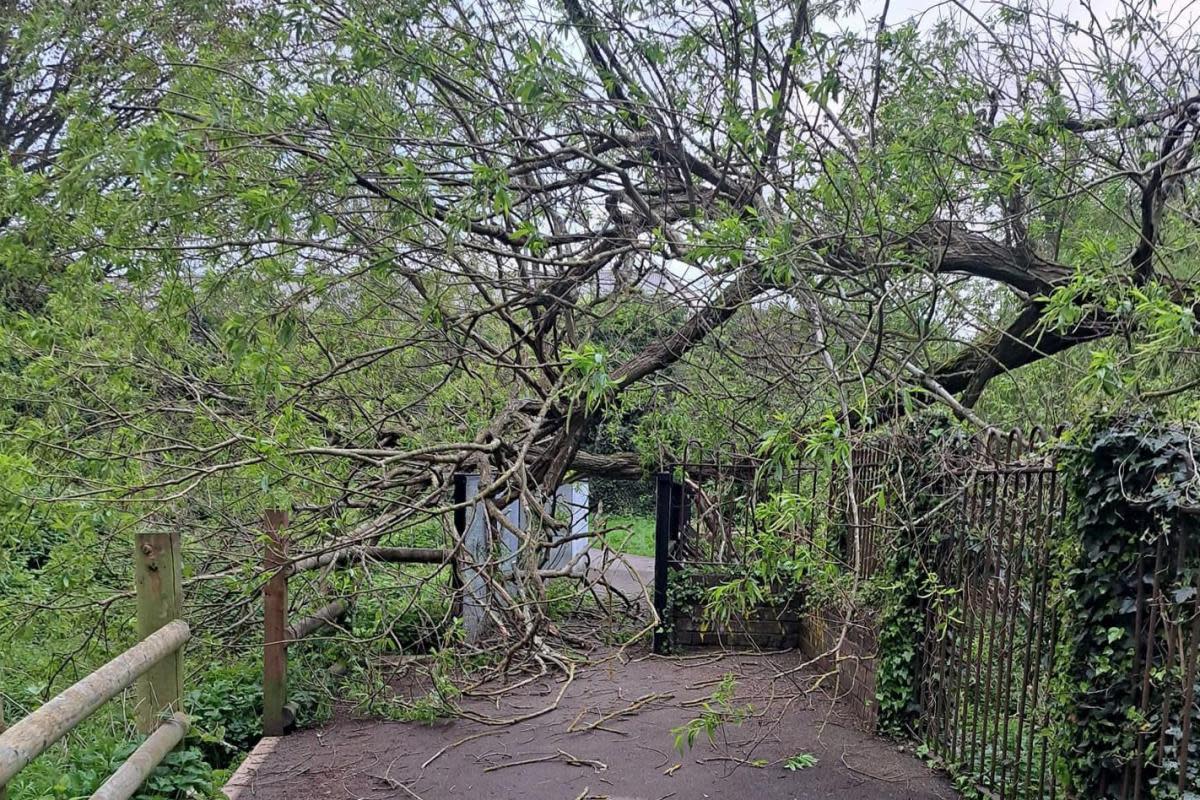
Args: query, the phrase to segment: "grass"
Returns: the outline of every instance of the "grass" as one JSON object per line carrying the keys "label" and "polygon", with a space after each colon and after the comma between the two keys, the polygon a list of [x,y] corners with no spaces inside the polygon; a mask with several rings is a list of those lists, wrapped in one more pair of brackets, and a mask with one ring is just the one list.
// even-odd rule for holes
{"label": "grass", "polygon": [[654,557],[654,545],[655,523],[650,516],[623,515],[612,514],[603,516],[597,528],[609,529],[604,537],[609,547],[619,552],[634,555]]}

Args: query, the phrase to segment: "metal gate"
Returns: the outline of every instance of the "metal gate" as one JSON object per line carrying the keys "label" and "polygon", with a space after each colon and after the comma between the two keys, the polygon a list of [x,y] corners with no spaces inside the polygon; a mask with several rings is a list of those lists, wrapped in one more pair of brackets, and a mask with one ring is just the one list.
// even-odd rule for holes
{"label": "metal gate", "polygon": [[[756,455],[740,452],[733,443],[723,443],[707,455],[693,442],[685,449],[682,461],[655,474],[656,507],[654,601],[660,620],[668,611],[668,586],[673,576],[689,568],[735,568],[747,565],[749,543],[764,530],[758,511],[763,500],[782,491],[808,498],[807,513],[789,533],[796,547],[804,546],[807,534],[823,513],[815,501],[821,488],[827,498],[827,487],[818,485],[818,471],[805,463],[783,473]],[[654,652],[664,652],[667,645],[663,632],[655,630]]]}

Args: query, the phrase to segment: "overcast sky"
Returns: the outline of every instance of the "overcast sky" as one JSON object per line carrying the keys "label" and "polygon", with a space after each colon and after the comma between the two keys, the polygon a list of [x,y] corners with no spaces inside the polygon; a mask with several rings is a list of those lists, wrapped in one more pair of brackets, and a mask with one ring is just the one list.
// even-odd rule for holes
{"label": "overcast sky", "polygon": [[[981,2],[977,0],[962,0],[961,4],[947,0],[891,0],[888,9],[888,24],[896,24],[911,18],[920,16],[925,24],[931,24],[938,16],[961,8],[983,14],[996,7],[996,2]],[[1108,22],[1130,4],[1125,0],[1087,0],[1086,4],[1080,0],[1041,0],[1036,5],[1050,8],[1055,14],[1062,15],[1083,23],[1092,15],[1104,22]],[[1154,4],[1160,17],[1165,20],[1174,20],[1177,24],[1194,22],[1196,15],[1197,0],[1163,0]],[[883,0],[864,0],[860,8],[854,15],[864,20],[876,20],[884,6]],[[1145,0],[1140,0],[1136,5],[1146,7]]]}

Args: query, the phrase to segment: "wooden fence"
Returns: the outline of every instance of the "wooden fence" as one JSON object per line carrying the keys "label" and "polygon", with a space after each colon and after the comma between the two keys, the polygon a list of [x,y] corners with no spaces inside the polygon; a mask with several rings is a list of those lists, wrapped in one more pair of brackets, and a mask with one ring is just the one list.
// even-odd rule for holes
{"label": "wooden fence", "polygon": [[263,653],[263,736],[282,736],[296,716],[287,701],[287,679],[288,647],[337,622],[350,611],[350,598],[333,599],[310,615],[289,624],[288,580],[291,576],[310,570],[342,567],[363,559],[396,563],[419,563],[452,566],[453,551],[449,549],[388,547],[369,545],[353,546],[296,559],[289,559],[288,512],[284,510],[269,510],[264,517],[265,542],[264,571],[269,576],[263,591],[264,626]]}
{"label": "wooden fence", "polygon": [[148,737],[91,797],[106,800],[123,800],[132,796],[168,753],[183,740],[189,728],[189,718],[179,710],[183,689],[183,647],[190,637],[190,628],[181,618],[182,599],[180,545],[178,533],[149,533],[136,536],[135,559],[137,613],[140,641],[0,733],[0,800],[6,798],[5,786],[34,759],[56,743],[107,702],[137,682],[136,725]]}
{"label": "wooden fence", "polygon": [[[137,534],[135,552],[135,579],[139,642],[6,729],[0,705],[0,800],[7,800],[6,786],[20,771],[108,701],[137,683],[136,727],[148,737],[92,797],[113,800],[132,797],[154,769],[186,735],[191,723],[180,707],[184,688],[182,647],[190,638],[190,628],[182,618],[182,564],[178,532]],[[269,577],[263,588],[264,632],[263,669],[263,733],[267,736],[283,735],[292,715],[287,704],[287,647],[340,620],[350,610],[350,599],[334,599],[310,615],[288,624],[288,577],[302,572],[344,566],[363,559],[396,563],[452,564],[452,549],[355,546],[289,559],[288,511],[271,509],[264,516],[265,543],[264,570]]]}

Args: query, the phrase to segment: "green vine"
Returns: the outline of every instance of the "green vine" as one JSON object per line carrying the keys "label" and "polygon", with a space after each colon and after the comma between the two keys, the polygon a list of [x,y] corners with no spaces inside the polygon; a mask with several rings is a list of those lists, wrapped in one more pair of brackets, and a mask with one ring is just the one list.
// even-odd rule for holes
{"label": "green vine", "polygon": [[[1200,777],[1200,756],[1182,751],[1184,730],[1200,728],[1194,700],[1197,688],[1194,670],[1188,687],[1176,646],[1193,645],[1197,579],[1200,575],[1197,551],[1198,519],[1193,512],[1200,494],[1195,458],[1198,430],[1193,426],[1162,426],[1144,418],[1080,432],[1064,459],[1072,528],[1059,553],[1063,567],[1061,592],[1065,602],[1056,694],[1054,739],[1058,747],[1058,768],[1062,782],[1076,797],[1115,798],[1140,773],[1142,797],[1164,798],[1188,796]],[[1139,756],[1144,762],[1140,770],[1132,768]],[[1193,733],[1189,749],[1198,747]]]}
{"label": "green vine", "polygon": [[880,609],[875,680],[879,731],[895,736],[911,733],[921,713],[920,696],[922,674],[921,645],[928,604],[944,596],[935,573],[925,566],[938,537],[944,536],[948,526],[938,525],[937,513],[945,488],[938,467],[945,455],[963,446],[955,430],[943,417],[913,418],[903,430],[894,435],[886,475],[903,476],[904,491],[887,485],[879,488],[889,497],[888,518],[900,529],[894,541],[889,542],[890,557],[876,579],[869,584],[865,593],[869,605]]}
{"label": "green vine", "polygon": [[886,595],[880,614],[876,663],[875,685],[879,731],[898,737],[906,733],[920,713],[918,689],[919,683],[918,642],[912,633],[921,629],[923,621],[918,590],[919,571],[911,550],[897,551],[891,567],[895,580]]}

